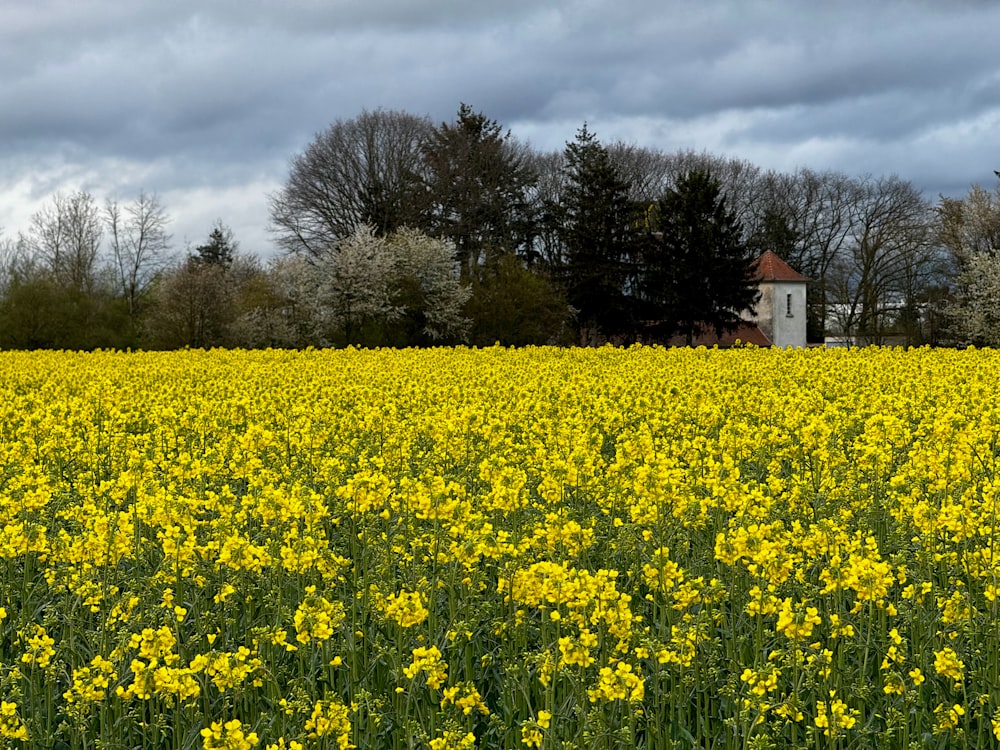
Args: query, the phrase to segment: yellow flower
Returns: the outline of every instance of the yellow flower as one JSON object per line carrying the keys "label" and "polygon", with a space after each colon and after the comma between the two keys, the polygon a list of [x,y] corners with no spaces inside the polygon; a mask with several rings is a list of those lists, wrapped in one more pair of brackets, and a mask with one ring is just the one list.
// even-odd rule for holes
{"label": "yellow flower", "polygon": [[346,615],[344,605],[339,601],[331,602],[323,597],[316,595],[316,586],[308,586],[306,590],[306,597],[296,610],[293,621],[296,629],[296,640],[302,644],[307,644],[314,640],[321,643],[331,638],[335,630],[344,620]]}
{"label": "yellow flower", "polygon": [[644,695],[644,682],[642,676],[633,671],[632,665],[626,662],[618,662],[613,670],[609,667],[602,667],[599,674],[598,684],[595,688],[588,690],[588,696],[591,702],[625,700],[632,702],[642,702]]}
{"label": "yellow flower", "polygon": [[829,695],[832,700],[828,703],[824,701],[817,702],[817,712],[815,720],[816,727],[823,729],[823,735],[830,737],[838,736],[843,730],[851,729],[856,723],[857,711],[849,710],[844,702],[837,698],[835,691],[830,691]]}
{"label": "yellow flower", "polygon": [[264,750],[304,750],[304,746],[299,742],[293,740],[286,744],[284,738],[279,738],[277,743],[271,743],[266,746]]}
{"label": "yellow flower", "polygon": [[954,704],[950,706],[943,704],[939,704],[934,708],[934,713],[936,718],[935,729],[938,732],[945,732],[957,727],[961,719],[966,713],[964,708],[959,704]]}
{"label": "yellow flower", "polygon": [[901,676],[897,672],[892,672],[884,678],[883,693],[901,695],[905,692],[905,685]]}
{"label": "yellow flower", "polygon": [[310,719],[305,722],[305,729],[312,738],[334,736],[339,750],[347,750],[352,747],[350,743],[351,723],[349,717],[350,708],[334,700],[315,702]]}
{"label": "yellow flower", "polygon": [[934,653],[935,659],[934,664],[935,670],[938,674],[950,678],[959,684],[963,679],[964,663],[953,649],[947,647]]}
{"label": "yellow flower", "polygon": [[774,710],[776,714],[788,720],[798,722],[803,720],[804,716],[801,710],[795,705],[786,702],[776,706]]}
{"label": "yellow flower", "polygon": [[[74,669],[70,688],[62,695],[68,703],[86,704],[100,701],[105,698],[110,683],[117,679],[117,673],[114,668],[112,662],[98,655],[92,659],[89,666]],[[84,706],[81,710],[86,710]]]}
{"label": "yellow flower", "polygon": [[455,686],[444,688],[440,707],[445,708],[448,704],[453,705],[460,709],[465,716],[476,712],[486,715],[490,713],[480,693],[471,682],[464,682]]}
{"label": "yellow flower", "polygon": [[543,737],[542,732],[537,726],[526,724],[521,729],[522,743],[529,748],[536,747],[541,747]]}
{"label": "yellow flower", "polygon": [[474,733],[449,730],[445,730],[442,735],[431,740],[429,744],[431,750],[470,750],[475,747],[475,743],[476,739]]}
{"label": "yellow flower", "polygon": [[214,603],[219,604],[223,603],[229,597],[236,592],[236,588],[230,583],[224,583],[220,588],[219,592],[213,596]]}
{"label": "yellow flower", "polygon": [[822,622],[816,607],[801,606],[797,609],[793,609],[791,598],[786,598],[779,604],[776,629],[790,639],[795,641],[808,639],[811,635],[814,627]]}
{"label": "yellow flower", "polygon": [[248,734],[244,732],[242,724],[237,718],[224,723],[220,722],[214,722],[207,728],[201,730],[204,750],[249,750],[260,741],[257,734],[253,732]]}
{"label": "yellow flower", "polygon": [[402,628],[408,628],[421,623],[427,619],[429,612],[425,605],[425,598],[421,593],[402,591],[398,594],[390,594],[385,601],[385,615],[399,624]]}
{"label": "yellow flower", "polygon": [[167,664],[173,664],[179,659],[179,655],[174,652],[177,642],[174,632],[169,626],[163,626],[158,629],[146,628],[139,633],[131,635],[130,646],[139,651],[139,657],[148,660],[161,660]]}
{"label": "yellow flower", "polygon": [[598,636],[585,627],[580,633],[578,638],[574,639],[569,636],[563,636],[558,639],[558,645],[560,652],[560,664],[577,665],[584,668],[591,666],[595,660],[591,653],[591,649],[597,645]]}
{"label": "yellow flower", "polygon": [[201,654],[202,659],[192,660],[191,667],[203,668],[205,672],[211,679],[216,688],[221,692],[239,686],[252,676],[263,667],[263,661],[244,646],[240,646],[235,652],[221,652],[206,658]]}
{"label": "yellow flower", "polygon": [[447,663],[443,660],[441,651],[434,645],[427,647],[418,647],[412,651],[412,664],[403,669],[405,676],[413,680],[421,672],[426,673],[427,684],[434,689],[439,688],[447,678]]}
{"label": "yellow flower", "polygon": [[55,641],[47,633],[43,626],[35,624],[32,627],[32,634],[27,637],[27,649],[21,657],[21,662],[27,664],[34,664],[43,669],[49,666],[52,657],[55,653],[54,646]]}
{"label": "yellow flower", "polygon": [[18,714],[16,703],[5,701],[0,701],[0,739],[10,739],[28,742],[28,737],[27,728],[21,720]]}
{"label": "yellow flower", "polygon": [[745,607],[745,611],[749,614],[754,615],[772,615],[777,611],[778,599],[773,593],[762,591],[760,587],[755,585],[748,592],[749,600]]}
{"label": "yellow flower", "polygon": [[756,672],[750,668],[746,668],[741,675],[741,681],[748,684],[752,694],[759,696],[763,696],[777,689],[778,683],[778,679],[781,675],[781,670],[773,667],[763,672]]}
{"label": "yellow flower", "polygon": [[854,627],[849,623],[842,623],[839,615],[835,614],[830,614],[830,638],[837,638],[842,636],[849,637],[854,636]]}

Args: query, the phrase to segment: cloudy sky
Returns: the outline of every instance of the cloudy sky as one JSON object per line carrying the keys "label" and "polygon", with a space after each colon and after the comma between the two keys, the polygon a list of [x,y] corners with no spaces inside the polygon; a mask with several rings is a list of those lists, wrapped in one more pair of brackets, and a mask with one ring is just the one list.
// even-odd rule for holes
{"label": "cloudy sky", "polygon": [[267,257],[275,252],[268,233],[267,198],[287,176],[288,162],[329,124],[372,108],[396,109],[450,121],[462,101],[498,121],[540,150],[561,149],[584,120],[603,142],[622,140],[669,151],[691,149],[746,159],[763,167],[791,171],[799,167],[878,175],[898,174],[932,197],[964,194],[973,182],[993,186],[1000,163],[1000,58],[997,54],[1000,2],[983,0],[451,0],[0,0],[0,225],[9,237],[26,228],[31,215],[57,191],[88,190],[100,198],[132,199],[141,190],[158,193],[169,211],[176,248],[204,240],[216,219],[230,225],[244,249]]}

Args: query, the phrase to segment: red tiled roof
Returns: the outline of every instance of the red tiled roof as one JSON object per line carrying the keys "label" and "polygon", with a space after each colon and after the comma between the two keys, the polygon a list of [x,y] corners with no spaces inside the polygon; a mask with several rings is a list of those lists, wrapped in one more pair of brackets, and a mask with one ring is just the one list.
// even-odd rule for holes
{"label": "red tiled roof", "polygon": [[772,251],[767,250],[755,262],[757,280],[764,281],[808,282],[809,279],[796,271]]}

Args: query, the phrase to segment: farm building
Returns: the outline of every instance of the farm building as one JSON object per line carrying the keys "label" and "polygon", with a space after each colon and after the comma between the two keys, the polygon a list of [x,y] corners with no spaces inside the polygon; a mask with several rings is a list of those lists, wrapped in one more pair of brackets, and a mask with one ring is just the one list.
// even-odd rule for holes
{"label": "farm building", "polygon": [[757,276],[761,295],[753,319],[756,325],[772,345],[783,348],[790,347],[805,347],[807,342],[806,323],[806,289],[809,279],[795,270],[771,250],[763,253],[756,261]]}
{"label": "farm building", "polygon": [[[739,343],[759,346],[794,347],[805,347],[807,343],[806,312],[806,289],[809,279],[795,270],[771,250],[767,250],[754,262],[761,295],[753,312],[747,311],[745,317],[747,322],[731,332],[724,332],[720,338],[713,332],[704,333],[694,338],[693,345],[729,347]],[[669,342],[674,345],[686,345],[686,340],[682,335]]]}

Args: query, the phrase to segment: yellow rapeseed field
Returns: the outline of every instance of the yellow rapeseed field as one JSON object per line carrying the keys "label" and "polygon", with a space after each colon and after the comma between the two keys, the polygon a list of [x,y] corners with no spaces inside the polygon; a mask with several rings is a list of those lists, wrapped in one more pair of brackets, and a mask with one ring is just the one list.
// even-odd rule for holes
{"label": "yellow rapeseed field", "polygon": [[0,746],[62,748],[431,748],[996,748],[1000,734],[1000,555],[997,522],[1000,457],[1000,354],[991,351],[600,349],[114,353],[0,353]]}

